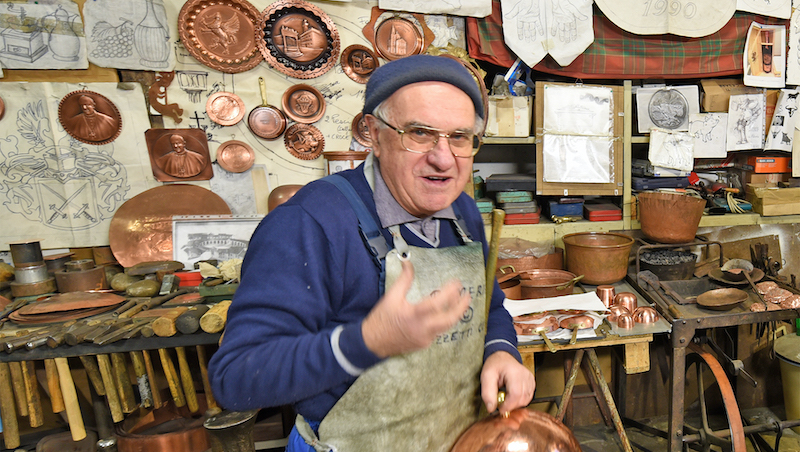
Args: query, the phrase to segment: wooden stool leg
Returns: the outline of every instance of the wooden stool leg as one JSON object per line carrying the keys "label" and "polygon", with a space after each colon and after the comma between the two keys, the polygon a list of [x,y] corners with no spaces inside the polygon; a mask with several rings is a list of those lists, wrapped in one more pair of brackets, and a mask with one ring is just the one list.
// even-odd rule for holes
{"label": "wooden stool leg", "polygon": [[566,412],[567,407],[569,406],[572,399],[572,394],[578,374],[583,356],[585,350],[581,349],[576,352],[571,369],[570,374],[564,389],[556,416],[557,420],[562,421]]}
{"label": "wooden stool leg", "polygon": [[627,452],[632,452],[632,448],[624,428],[609,388],[602,374],[598,359],[594,349],[587,349],[590,365],[593,371],[594,377],[600,387],[611,414],[614,424],[622,444],[623,450]]}

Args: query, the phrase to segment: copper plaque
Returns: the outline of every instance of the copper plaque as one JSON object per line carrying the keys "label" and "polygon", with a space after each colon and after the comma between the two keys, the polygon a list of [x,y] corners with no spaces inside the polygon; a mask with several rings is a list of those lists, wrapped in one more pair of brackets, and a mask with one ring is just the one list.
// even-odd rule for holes
{"label": "copper plaque", "polygon": [[257,38],[257,45],[267,63],[277,70],[289,76],[302,79],[315,78],[329,71],[336,63],[340,48],[340,42],[338,32],[332,20],[317,6],[302,0],[278,0],[262,12],[258,27]]}
{"label": "copper plaque", "polygon": [[160,181],[178,181],[209,180],[213,175],[213,171],[205,132],[200,129],[150,129],[144,132],[153,173],[156,179]]}
{"label": "copper plaque", "polygon": [[58,112],[59,121],[67,133],[74,138],[87,144],[100,145],[111,142],[119,136],[122,126],[122,121],[119,111],[113,102],[101,94],[86,90],[79,90],[68,94],[60,100]]}
{"label": "copper plaque", "polygon": [[235,173],[240,173],[246,171],[251,168],[255,160],[255,153],[252,147],[246,143],[236,140],[230,140],[220,145],[217,150],[216,159],[218,164],[227,171]]}
{"label": "copper plaque", "polygon": [[376,54],[370,49],[362,45],[354,44],[344,49],[341,56],[340,63],[345,74],[351,79],[359,83],[365,84],[372,73],[380,64]]}
{"label": "copper plaque", "polygon": [[357,142],[366,147],[371,147],[372,145],[371,137],[365,120],[363,116],[363,112],[359,112],[353,119],[351,126],[353,136]]}
{"label": "copper plaque", "polygon": [[1,97],[0,100],[0,119],[2,119],[4,115],[5,109],[4,102]]}
{"label": "copper plaque", "polygon": [[172,215],[231,215],[231,210],[223,199],[211,191],[199,186],[187,184],[169,184],[147,190],[128,200],[115,212],[109,227],[109,245],[118,262],[125,267],[131,267],[140,262],[173,260],[172,238]]}
{"label": "copper plaque", "polygon": [[321,131],[313,125],[308,124],[296,123],[289,127],[284,134],[284,139],[285,145],[291,154],[300,159],[305,160],[312,160],[318,158],[321,154],[324,148],[324,138]]}
{"label": "copper plaque", "polygon": [[373,6],[370,22],[362,30],[363,34],[372,44],[378,54],[388,60],[394,60],[408,56],[423,53],[433,41],[435,36],[426,23],[422,14],[415,13],[408,16],[413,17],[413,21],[397,14],[378,22],[380,17],[385,11]]}
{"label": "copper plaque", "polygon": [[243,100],[238,95],[228,92],[217,92],[208,97],[206,104],[206,112],[211,120],[216,123],[225,126],[235,125],[244,117],[245,107]]}
{"label": "copper plaque", "polygon": [[201,63],[213,69],[228,73],[237,73],[246,71],[256,66],[263,59],[255,43],[255,25],[259,18],[259,11],[246,0],[189,0],[181,8],[178,19],[180,39],[183,45],[190,54]]}
{"label": "copper plaque", "polygon": [[326,105],[325,100],[321,92],[317,89],[309,85],[303,84],[298,84],[289,88],[284,94],[282,101],[282,106],[283,110],[288,117],[297,122],[308,124],[318,121],[324,114]]}

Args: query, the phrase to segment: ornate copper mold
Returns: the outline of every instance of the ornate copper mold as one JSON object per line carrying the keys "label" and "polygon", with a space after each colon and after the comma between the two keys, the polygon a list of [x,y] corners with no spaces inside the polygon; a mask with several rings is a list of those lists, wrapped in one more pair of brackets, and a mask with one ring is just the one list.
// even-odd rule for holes
{"label": "ornate copper mold", "polygon": [[236,124],[243,119],[245,111],[245,105],[242,99],[238,95],[228,92],[217,92],[208,97],[206,104],[206,113],[213,122],[225,126],[230,126]]}
{"label": "ornate copper mold", "polygon": [[58,112],[59,121],[67,133],[74,138],[87,144],[100,145],[114,141],[120,134],[122,126],[122,119],[118,110],[114,103],[104,96],[98,93],[86,90],[78,90],[70,93],[60,100]]}
{"label": "ornate copper mold", "polygon": [[242,141],[234,140],[230,140],[218,146],[216,157],[216,161],[224,170],[235,173],[240,173],[246,171],[251,168],[255,160],[255,153],[252,147]]}
{"label": "ornate copper mold", "polygon": [[371,147],[372,143],[371,136],[362,112],[359,112],[353,119],[351,126],[353,137],[357,142],[366,147]]}
{"label": "ornate copper mold", "polygon": [[340,42],[338,32],[332,20],[320,9],[314,5],[302,0],[278,0],[262,12],[259,22],[256,40],[258,48],[269,65],[288,76],[303,79],[315,78],[329,71],[336,63],[340,48]]}
{"label": "ornate copper mold", "polygon": [[321,92],[312,86],[304,84],[298,84],[289,88],[284,94],[282,101],[282,109],[288,117],[297,122],[308,124],[318,121],[324,114],[326,105],[325,100]]}
{"label": "ornate copper mold", "polygon": [[349,46],[343,50],[340,60],[341,67],[347,76],[358,83],[365,84],[372,73],[379,67],[380,63],[376,54],[370,49],[362,45],[355,44]]}
{"label": "ornate copper mold", "polygon": [[189,0],[181,8],[178,19],[180,39],[187,51],[202,64],[219,71],[229,73],[237,73],[246,71],[256,66],[263,59],[255,43],[255,25],[259,18],[259,11],[246,0]]}
{"label": "ornate copper mold", "polygon": [[426,23],[422,14],[415,13],[410,15],[414,20],[408,19],[398,14],[394,14],[390,17],[379,21],[380,17],[385,11],[373,6],[370,22],[362,29],[362,33],[370,42],[381,57],[388,60],[394,60],[408,56],[423,53],[433,41],[435,36]]}
{"label": "ornate copper mold", "polygon": [[156,179],[160,181],[176,181],[207,180],[214,176],[205,132],[199,129],[150,129],[144,132],[153,173]]}
{"label": "ornate copper mold", "polygon": [[312,160],[318,158],[321,154],[324,148],[324,137],[319,129],[312,125],[308,124],[296,123],[289,127],[284,134],[284,142],[287,149],[291,154],[300,159],[305,160]]}

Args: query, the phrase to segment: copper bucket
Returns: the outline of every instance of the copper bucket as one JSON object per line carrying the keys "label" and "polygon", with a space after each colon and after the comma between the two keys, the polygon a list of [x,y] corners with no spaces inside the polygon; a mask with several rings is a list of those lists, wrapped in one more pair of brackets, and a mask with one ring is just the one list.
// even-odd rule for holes
{"label": "copper bucket", "polygon": [[641,225],[641,230],[645,237],[660,243],[686,243],[694,241],[697,230],[706,205],[706,201],[692,196],[679,194],[649,192],[637,194],[639,218]]}
{"label": "copper bucket", "polygon": [[628,259],[634,240],[630,237],[619,233],[585,232],[565,235],[563,239],[566,253],[566,266],[568,271],[584,275],[583,283],[595,285],[611,284],[621,280],[627,275]]}

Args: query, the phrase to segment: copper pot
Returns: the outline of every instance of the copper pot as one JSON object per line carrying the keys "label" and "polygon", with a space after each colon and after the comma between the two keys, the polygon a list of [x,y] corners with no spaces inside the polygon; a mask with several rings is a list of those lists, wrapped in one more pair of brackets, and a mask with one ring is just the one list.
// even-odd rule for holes
{"label": "copper pot", "polygon": [[271,212],[272,210],[290,199],[303,185],[283,185],[277,187],[270,192],[268,199],[268,211]]}
{"label": "copper pot", "polygon": [[573,273],[564,270],[550,269],[534,269],[526,271],[520,273],[523,299],[531,299],[553,297],[572,294],[575,283],[580,280],[583,276],[577,276]]}
{"label": "copper pot", "polygon": [[500,286],[504,293],[506,298],[514,300],[522,300],[522,287],[519,279],[511,279],[506,281],[500,282]]}
{"label": "copper pot", "polygon": [[596,287],[596,293],[598,297],[606,308],[610,307],[613,303],[615,295],[615,290],[613,286],[609,285],[601,285]]}
{"label": "copper pot", "polygon": [[628,292],[621,292],[615,296],[614,305],[624,306],[632,315],[635,311],[638,306],[638,301],[637,297],[634,293]]}
{"label": "copper pot", "polygon": [[660,243],[686,243],[694,241],[697,230],[706,205],[706,201],[689,195],[666,193],[645,192],[637,195],[639,218],[641,230],[645,237]]}
{"label": "copper pot", "polygon": [[617,233],[585,232],[568,234],[563,237],[566,253],[566,264],[567,270],[576,274],[584,275],[583,283],[595,285],[611,284],[621,280],[627,275],[628,259],[632,245],[634,241],[631,237]]}
{"label": "copper pot", "polygon": [[458,439],[450,452],[467,452],[521,450],[528,452],[581,452],[580,444],[570,430],[552,416],[544,412],[524,408],[520,408],[510,412],[506,417],[496,413],[473,424]]}

